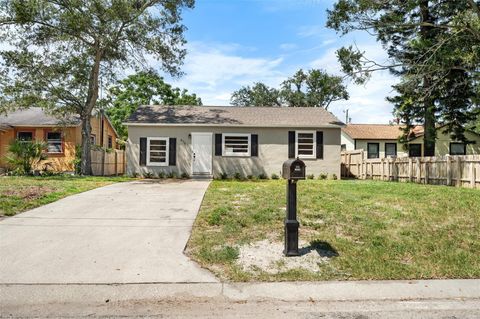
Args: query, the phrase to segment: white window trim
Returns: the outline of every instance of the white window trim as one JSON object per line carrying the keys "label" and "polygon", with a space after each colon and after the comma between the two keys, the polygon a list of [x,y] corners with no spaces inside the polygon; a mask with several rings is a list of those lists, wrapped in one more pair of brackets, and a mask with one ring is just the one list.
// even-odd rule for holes
{"label": "white window trim", "polygon": [[[50,154],[63,154],[63,134],[60,132],[50,131],[45,133],[45,138],[47,145],[47,153]],[[60,146],[61,150],[57,152],[53,152],[49,151],[48,147],[50,143],[52,144],[56,144],[60,143]],[[52,133],[59,133],[60,135],[60,140],[48,140],[48,134]],[[52,141],[54,142],[49,142]]]}
{"label": "white window trim", "polygon": [[[167,137],[147,137],[147,166],[168,166],[169,164],[169,138]],[[153,141],[160,140],[166,141],[166,158],[165,163],[151,162],[150,161],[150,143],[153,139]]]}
{"label": "white window trim", "polygon": [[[316,131],[304,130],[302,131],[295,131],[295,157],[297,157],[303,159],[316,159],[316,154],[317,146],[316,139],[317,141],[316,135]],[[298,152],[298,135],[302,133],[306,133],[314,135],[313,136],[313,154],[311,155],[303,155],[305,154],[299,155]]]}
{"label": "white window trim", "polygon": [[[222,156],[237,157],[250,157],[251,155],[251,134],[245,133],[222,133]],[[248,151],[243,153],[239,153],[229,152],[226,151],[225,142],[225,137],[227,136],[231,136],[248,137]]]}

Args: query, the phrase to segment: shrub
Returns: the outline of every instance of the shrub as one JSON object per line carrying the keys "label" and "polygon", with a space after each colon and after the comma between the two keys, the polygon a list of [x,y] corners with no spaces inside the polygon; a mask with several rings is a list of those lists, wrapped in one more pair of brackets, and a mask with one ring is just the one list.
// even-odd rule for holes
{"label": "shrub", "polygon": [[190,179],[190,175],[187,173],[185,172],[181,174],[181,178],[184,179]]}
{"label": "shrub", "polygon": [[307,179],[314,179],[314,174],[309,174],[305,177],[307,177]]}
{"label": "shrub", "polygon": [[226,173],[222,173],[219,175],[221,180],[225,180],[228,179],[228,174]]}
{"label": "shrub", "polygon": [[178,176],[176,172],[171,172],[167,174],[167,177],[172,179],[176,179]]}
{"label": "shrub", "polygon": [[233,175],[234,179],[238,180],[242,180],[243,178],[241,173],[237,172]]}
{"label": "shrub", "polygon": [[264,173],[262,173],[258,175],[258,178],[262,180],[268,179],[268,176]]}
{"label": "shrub", "polygon": [[332,178],[333,180],[337,180],[338,178],[336,174],[332,174]]}
{"label": "shrub", "polygon": [[154,173],[150,172],[147,172],[143,174],[143,177],[147,179],[151,179],[154,178]]}
{"label": "shrub", "polygon": [[8,150],[9,154],[6,158],[8,163],[13,166],[14,170],[15,171],[20,174],[31,175],[33,167],[46,158],[44,151],[47,147],[44,142],[34,141],[28,141],[14,140],[9,146]]}
{"label": "shrub", "polygon": [[159,179],[164,179],[166,176],[165,172],[161,171],[157,173],[157,175]]}
{"label": "shrub", "polygon": [[131,174],[131,177],[136,178],[140,177],[139,176],[139,173],[137,172],[135,172]]}
{"label": "shrub", "polygon": [[322,172],[319,176],[319,179],[322,180],[326,180],[327,178],[327,174],[323,173]]}
{"label": "shrub", "polygon": [[274,180],[278,180],[279,179],[279,175],[278,175],[274,173],[272,174],[271,175],[271,179]]}
{"label": "shrub", "polygon": [[250,180],[252,180],[256,178],[254,176],[250,174],[251,175],[247,175],[247,179]]}

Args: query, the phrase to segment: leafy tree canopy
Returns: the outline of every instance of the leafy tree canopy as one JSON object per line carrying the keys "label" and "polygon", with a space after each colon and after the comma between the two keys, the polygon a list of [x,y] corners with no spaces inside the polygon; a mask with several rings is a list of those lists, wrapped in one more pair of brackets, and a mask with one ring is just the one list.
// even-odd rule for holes
{"label": "leafy tree canopy", "polygon": [[100,85],[106,87],[115,82],[118,69],[132,68],[137,69],[146,67],[146,54],[161,62],[162,69],[174,76],[181,75],[180,67],[186,52],[183,47],[185,40],[183,35],[185,28],[180,21],[183,8],[192,8],[195,0],[88,0],[0,0],[0,40],[10,46],[0,51],[0,90],[2,97],[2,108],[39,106],[61,113],[77,113],[82,121],[82,151],[81,170],[82,174],[90,174],[91,167],[90,162],[90,118],[97,102]]}
{"label": "leafy tree canopy", "polygon": [[305,72],[301,69],[294,74],[294,75],[283,82],[279,89],[269,87],[262,83],[255,83],[253,87],[247,86],[243,87],[232,94],[231,103],[237,106],[277,106],[300,107],[324,107],[326,110],[333,101],[346,100],[349,96],[343,81],[342,77],[330,75],[324,71],[315,69]]}
{"label": "leafy tree canopy", "polygon": [[390,59],[385,64],[370,60],[361,50],[352,46],[339,49],[337,53],[343,71],[358,83],[363,83],[370,77],[371,73],[380,70],[388,70],[401,78],[401,84],[394,86],[396,95],[388,99],[395,105],[395,114],[407,125],[407,129],[416,122],[425,126],[425,135],[424,139],[426,155],[433,155],[436,135],[436,124],[447,124],[447,130],[456,140],[466,140],[463,134],[466,123],[471,122],[478,114],[474,107],[477,105],[480,64],[480,2],[473,0],[405,0],[380,1],[372,0],[338,0],[328,12],[327,26],[343,34],[355,31],[366,31],[377,38],[386,50]]}
{"label": "leafy tree canopy", "polygon": [[138,72],[138,73],[129,76],[110,88],[108,96],[105,100],[101,101],[101,105],[105,107],[106,112],[120,136],[125,141],[127,137],[127,129],[122,123],[141,105],[159,104],[166,105],[202,105],[201,99],[194,94],[190,94],[187,90],[174,87],[164,82],[164,79],[152,70]]}

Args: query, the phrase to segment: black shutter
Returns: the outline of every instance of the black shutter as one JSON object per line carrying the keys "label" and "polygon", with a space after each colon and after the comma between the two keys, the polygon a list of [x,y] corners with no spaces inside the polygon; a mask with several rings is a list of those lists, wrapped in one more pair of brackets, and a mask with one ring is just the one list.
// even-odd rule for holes
{"label": "black shutter", "polygon": [[289,131],[288,134],[288,158],[295,158],[295,131]]}
{"label": "black shutter", "polygon": [[176,166],[176,138],[169,138],[169,166]]}
{"label": "black shutter", "polygon": [[222,156],[222,134],[215,134],[215,156]]}
{"label": "black shutter", "polygon": [[316,134],[316,158],[319,159],[323,159],[324,155],[323,135],[323,132],[321,131],[317,131]]}
{"label": "black shutter", "polygon": [[251,156],[254,157],[258,157],[258,135],[256,134],[252,134],[251,137]]}
{"label": "black shutter", "polygon": [[141,137],[140,140],[140,145],[139,162],[140,166],[146,166],[147,150],[147,138],[145,137]]}

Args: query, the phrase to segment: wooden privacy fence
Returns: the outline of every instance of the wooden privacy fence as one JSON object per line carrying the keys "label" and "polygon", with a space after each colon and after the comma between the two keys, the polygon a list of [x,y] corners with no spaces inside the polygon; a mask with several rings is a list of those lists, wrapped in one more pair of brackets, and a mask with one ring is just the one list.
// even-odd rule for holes
{"label": "wooden privacy fence", "polygon": [[92,174],[95,176],[104,176],[123,175],[125,172],[125,152],[122,150],[117,150],[107,151],[98,149],[100,150],[91,150],[91,158],[92,162],[91,164]]}
{"label": "wooden privacy fence", "polygon": [[375,179],[389,181],[404,181],[428,184],[444,185],[475,188],[480,188],[480,155],[454,156],[432,157],[420,157],[412,158],[406,157],[374,159],[367,159],[367,153],[361,150],[342,152],[341,157],[342,161],[341,166],[341,176],[347,178],[351,177],[361,179]]}

